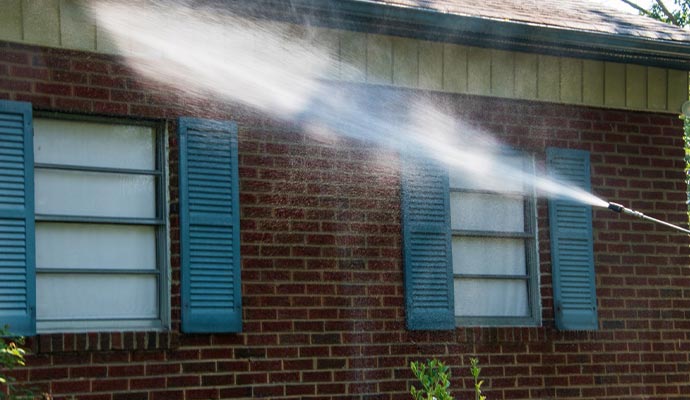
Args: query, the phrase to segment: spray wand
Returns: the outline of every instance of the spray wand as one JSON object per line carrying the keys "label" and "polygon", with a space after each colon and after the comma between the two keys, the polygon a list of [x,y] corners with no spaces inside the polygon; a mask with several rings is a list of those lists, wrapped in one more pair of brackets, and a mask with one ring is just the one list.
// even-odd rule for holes
{"label": "spray wand", "polygon": [[681,227],[646,215],[638,211],[627,208],[622,205],[615,203],[612,202],[608,203],[608,209],[609,209],[618,213],[622,213],[630,215],[635,217],[664,225],[690,235],[690,230]]}

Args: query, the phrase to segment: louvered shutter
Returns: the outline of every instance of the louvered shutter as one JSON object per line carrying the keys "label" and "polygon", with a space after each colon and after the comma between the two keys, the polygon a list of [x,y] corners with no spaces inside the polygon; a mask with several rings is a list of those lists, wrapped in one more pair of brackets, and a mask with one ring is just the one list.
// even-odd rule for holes
{"label": "louvered shutter", "polygon": [[451,242],[448,176],[444,169],[426,160],[409,158],[402,160],[402,210],[406,313],[407,328],[411,330],[449,330],[455,328],[453,281],[451,257]]}
{"label": "louvered shutter", "polygon": [[[568,199],[549,199],[549,214],[554,301],[556,325],[559,330],[596,330],[598,326],[593,251],[592,214],[591,207]],[[580,150],[549,148],[547,152],[547,166],[552,177],[578,187],[587,191],[591,191],[589,152]]]}
{"label": "louvered shutter", "polygon": [[232,122],[181,118],[179,122],[179,145],[180,153],[179,168],[180,190],[179,199],[180,205],[182,328],[183,332],[240,332],[242,327],[240,269],[238,168],[237,143],[237,126]]}
{"label": "louvered shutter", "polygon": [[35,316],[34,198],[32,109],[31,103],[0,101],[0,328],[8,324],[10,333],[25,336],[35,335]]}

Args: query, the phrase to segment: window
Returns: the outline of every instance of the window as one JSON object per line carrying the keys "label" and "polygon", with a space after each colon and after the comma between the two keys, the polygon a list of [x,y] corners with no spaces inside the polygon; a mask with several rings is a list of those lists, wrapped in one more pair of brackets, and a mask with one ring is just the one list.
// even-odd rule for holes
{"label": "window", "polygon": [[[540,313],[535,200],[532,191],[510,179],[503,179],[497,182],[469,181],[461,174],[448,174],[447,168],[431,160],[408,155],[401,158],[402,198],[403,252],[406,319],[407,328],[411,330],[448,330],[460,326],[538,325],[541,321]],[[597,330],[597,307],[594,273],[591,207],[567,199],[551,198],[549,202],[549,222],[555,325],[560,330]],[[590,192],[589,152],[583,150],[547,148],[546,165],[550,176]],[[532,171],[532,161],[516,156],[501,159],[514,170]]]}
{"label": "window", "polygon": [[[533,189],[520,181],[507,179],[491,182],[485,180],[468,180],[466,172],[450,170],[449,175],[449,192],[454,299],[454,313],[457,324],[466,326],[491,325],[535,325],[539,319],[538,268],[536,245],[536,213]],[[530,174],[533,170],[532,159],[516,155],[506,155],[499,157],[504,167]]]}
{"label": "window", "polygon": [[[448,168],[433,161],[411,157],[402,163],[402,210],[406,311],[408,330],[432,330],[451,329],[457,326],[525,326],[538,324],[540,319],[536,241],[536,214],[533,190],[522,184],[508,178],[493,182],[484,179],[472,180],[462,171],[449,173]],[[515,154],[499,158],[514,170],[529,172],[533,170],[533,161]]]}
{"label": "window", "polygon": [[[164,134],[151,124],[116,121],[80,120],[47,116],[34,120],[31,103],[0,100],[0,277],[0,326],[8,325],[13,334],[31,336],[38,332],[73,332],[165,329],[169,324],[168,257]],[[181,329],[185,332],[239,332],[242,327],[239,215],[238,128],[233,122],[180,117],[179,122],[179,208]]]}
{"label": "window", "polygon": [[35,118],[34,123],[34,167],[36,306],[36,323],[38,332],[151,329],[162,328],[166,325],[167,304],[165,196],[163,138],[154,126],[47,118]]}

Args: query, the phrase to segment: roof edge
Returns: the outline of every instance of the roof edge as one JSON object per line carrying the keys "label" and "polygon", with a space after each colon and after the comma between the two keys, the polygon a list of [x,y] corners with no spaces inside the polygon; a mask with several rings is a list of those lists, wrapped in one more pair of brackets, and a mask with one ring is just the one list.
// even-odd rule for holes
{"label": "roof edge", "polygon": [[366,0],[257,0],[252,8],[254,15],[303,24],[417,38],[427,40],[449,42],[474,46],[561,56],[636,64],[684,70],[690,70],[690,45],[673,41],[576,30],[447,13],[435,10],[387,5]]}

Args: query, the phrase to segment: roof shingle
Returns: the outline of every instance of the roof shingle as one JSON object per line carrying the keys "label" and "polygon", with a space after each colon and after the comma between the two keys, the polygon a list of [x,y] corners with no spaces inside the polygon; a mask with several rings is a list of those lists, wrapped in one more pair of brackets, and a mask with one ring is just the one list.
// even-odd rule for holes
{"label": "roof shingle", "polygon": [[690,42],[690,32],[680,28],[646,17],[622,12],[601,1],[589,0],[430,0],[359,0],[365,2],[378,3],[396,7],[404,7],[470,17],[474,17],[508,22],[577,31],[628,36],[647,39],[680,42]]}

